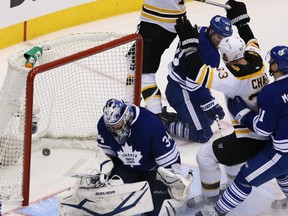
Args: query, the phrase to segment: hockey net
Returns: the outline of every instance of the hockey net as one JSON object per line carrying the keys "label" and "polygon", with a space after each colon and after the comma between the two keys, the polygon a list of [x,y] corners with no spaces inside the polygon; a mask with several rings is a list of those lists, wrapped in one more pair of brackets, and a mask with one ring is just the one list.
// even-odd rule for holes
{"label": "hockey net", "polygon": [[[89,148],[93,150],[95,143],[91,147],[84,142],[91,140],[95,141],[97,136],[97,123],[102,114],[103,107],[107,99],[112,98],[122,99],[140,105],[141,76],[143,44],[142,37],[138,34],[127,35],[111,33],[79,33],[57,38],[37,45],[43,52],[36,62],[33,68],[26,68],[24,55],[31,47],[13,54],[8,58],[8,70],[0,94],[0,192],[2,200],[21,201],[23,205],[29,205],[29,188],[31,152],[40,150],[44,148]],[[32,122],[37,121],[37,132],[32,134]],[[128,56],[135,67],[127,67]]]}

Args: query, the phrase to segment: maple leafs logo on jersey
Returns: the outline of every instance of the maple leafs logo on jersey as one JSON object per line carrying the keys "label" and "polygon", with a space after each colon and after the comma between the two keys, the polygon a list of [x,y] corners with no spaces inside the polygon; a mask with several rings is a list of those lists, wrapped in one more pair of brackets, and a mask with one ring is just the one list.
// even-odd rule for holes
{"label": "maple leafs logo on jersey", "polygon": [[137,151],[133,151],[132,146],[129,146],[126,142],[125,145],[121,147],[123,151],[121,151],[121,150],[117,152],[119,158],[123,161],[124,165],[130,165],[131,167],[141,165],[139,162],[142,157],[141,152]]}

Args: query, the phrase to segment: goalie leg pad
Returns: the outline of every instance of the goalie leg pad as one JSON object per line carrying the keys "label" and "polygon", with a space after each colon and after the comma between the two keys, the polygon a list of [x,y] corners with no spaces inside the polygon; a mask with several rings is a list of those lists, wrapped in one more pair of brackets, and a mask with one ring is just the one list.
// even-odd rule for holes
{"label": "goalie leg pad", "polygon": [[74,215],[115,215],[120,216],[135,215],[154,210],[150,188],[148,182],[144,181],[135,183],[112,186],[107,184],[106,186],[92,189],[74,189],[63,194],[58,195],[59,203],[59,209],[60,215]]}
{"label": "goalie leg pad", "polygon": [[166,199],[163,203],[160,211],[159,216],[168,216],[166,215],[172,216],[176,216],[177,214],[184,205],[184,202],[178,201],[174,199]]}
{"label": "goalie leg pad", "polygon": [[[67,191],[63,192],[57,196],[58,200],[58,206],[59,216],[78,216],[83,215],[81,208],[77,208],[78,203],[80,203],[80,199],[77,194],[76,188],[74,188]],[[76,207],[74,208],[70,207],[69,205],[74,205]],[[68,205],[66,205],[67,203]]]}

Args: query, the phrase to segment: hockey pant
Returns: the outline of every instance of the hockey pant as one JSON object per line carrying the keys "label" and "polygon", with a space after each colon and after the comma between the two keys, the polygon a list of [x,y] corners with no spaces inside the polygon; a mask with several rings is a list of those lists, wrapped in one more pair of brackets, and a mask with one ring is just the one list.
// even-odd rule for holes
{"label": "hockey pant", "polygon": [[179,121],[174,123],[170,124],[168,131],[170,133],[185,139],[202,143],[206,142],[212,137],[213,133],[211,129],[213,122],[201,108],[200,105],[194,102],[189,94],[193,94],[193,92],[189,92],[178,85],[175,85],[169,82],[168,83],[166,89],[166,96],[170,106],[174,108],[179,118]]}
{"label": "hockey pant", "polygon": [[[237,206],[241,204],[252,191],[252,186],[257,187],[275,178],[276,178],[278,184],[286,196],[288,195],[287,191],[288,175],[288,169],[287,165],[288,161],[288,157],[287,153],[283,154],[275,150],[273,146],[272,142],[267,142],[267,145],[256,155],[247,161],[242,167],[236,178],[229,188],[226,190],[221,198],[216,204],[216,208],[217,212],[222,213],[226,213]],[[241,199],[238,198],[241,197]],[[229,206],[229,208],[226,207]]]}
{"label": "hockey pant", "polygon": [[[276,178],[278,183],[280,179],[285,179],[285,175],[287,178],[288,172],[288,154],[281,154],[281,152],[277,151],[273,148],[273,144],[269,141],[265,148],[261,151],[255,156],[248,160],[244,166],[242,166],[240,172],[242,172],[248,182],[253,186],[257,187],[269,181],[274,178]],[[286,183],[286,195],[288,195],[288,191],[287,187],[288,179],[286,178],[287,182]]]}
{"label": "hockey pant", "polygon": [[139,25],[139,34],[141,34],[143,38],[144,42],[143,64],[143,69],[142,73],[144,74],[151,73],[156,73],[159,67],[161,59],[161,57],[164,52],[170,45],[176,37],[177,34],[175,33],[170,32],[160,26],[156,24],[148,23],[142,21]]}
{"label": "hockey pant", "polygon": [[250,138],[237,138],[235,132],[232,133],[232,134],[225,136],[215,140],[213,143],[213,151],[216,157],[219,162],[220,163],[224,165],[231,166],[245,162],[256,154],[263,149],[267,142],[267,141],[262,140],[258,140]]}
{"label": "hockey pant", "polygon": [[166,49],[168,49],[170,45],[176,37],[176,33],[170,32],[158,25],[150,23],[147,23],[142,21],[139,25],[139,32],[142,36],[144,41],[143,62],[142,77],[142,90],[141,88],[142,95],[148,110],[149,110],[156,114],[161,113],[162,104],[161,101],[162,95],[161,97],[161,92],[156,82],[155,75],[159,67],[162,55]]}

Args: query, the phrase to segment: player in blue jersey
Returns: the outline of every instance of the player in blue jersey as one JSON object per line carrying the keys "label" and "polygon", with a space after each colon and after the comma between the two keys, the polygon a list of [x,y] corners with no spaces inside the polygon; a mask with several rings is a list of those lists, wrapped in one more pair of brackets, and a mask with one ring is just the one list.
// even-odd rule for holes
{"label": "player in blue jersey", "polygon": [[[258,42],[248,24],[250,20],[244,3],[230,0],[228,4],[232,7],[227,13],[227,17],[232,20],[236,20],[235,24],[238,30],[240,37],[236,37],[232,36],[222,39],[219,45],[219,51],[223,60],[218,68],[212,67],[204,63],[198,52],[198,33],[196,28],[191,26],[190,22],[184,17],[178,20],[176,29],[181,40],[181,45],[186,44],[183,55],[187,58],[187,63],[185,66],[188,68],[192,87],[193,81],[208,88],[223,92],[225,96],[233,98],[237,95],[241,95],[251,110],[257,111],[256,102],[256,97],[264,86],[268,84],[269,80],[266,73],[266,68]],[[202,194],[189,200],[187,206],[193,208],[208,202],[214,202],[218,200],[221,176],[220,163],[227,166],[226,172],[231,176],[235,176],[239,170],[231,168],[246,161],[263,149],[268,138],[255,133],[245,126],[240,124],[234,116],[230,116],[234,129],[232,133],[219,138],[210,143],[202,145],[196,157],[199,168],[202,190]],[[181,58],[177,61],[181,64]],[[187,45],[186,41],[191,42]]]}
{"label": "player in blue jersey", "polygon": [[[208,90],[204,87],[197,85],[192,79],[191,81],[190,73],[187,67],[187,59],[184,53],[185,46],[178,45],[173,61],[168,66],[169,69],[168,82],[166,89],[166,96],[169,103],[176,111],[179,118],[168,125],[168,130],[170,133],[189,140],[201,143],[209,141],[213,134],[211,127],[215,119],[222,119],[224,116],[224,112],[222,108]],[[224,38],[232,35],[232,25],[229,19],[219,15],[215,15],[210,21],[209,27],[201,27],[199,30],[199,42],[198,51],[204,63],[208,64],[214,67],[218,67],[220,62],[220,56],[218,50],[218,46],[221,40]]]}
{"label": "player in blue jersey", "polygon": [[[157,84],[155,75],[159,67],[162,55],[166,49],[168,49],[171,44],[177,36],[174,26],[177,18],[186,14],[185,0],[145,0],[142,9],[137,32],[142,35],[144,42],[143,62],[142,79],[142,88],[141,90],[143,98],[146,104],[146,108],[160,117],[165,125],[175,120],[176,115],[167,112],[166,107],[162,107],[162,99],[161,92]],[[227,18],[220,16],[216,16],[211,19],[209,27],[203,27],[200,29],[201,39],[200,51],[207,60],[213,65],[218,66],[220,58],[217,49],[217,45],[222,38],[232,34],[232,27],[230,22]],[[133,75],[134,67],[134,58],[128,53],[127,58],[129,61],[129,70]],[[204,133],[205,135],[201,142],[204,142],[212,136],[210,129],[207,129],[208,131]],[[134,76],[129,76],[126,83],[130,83]],[[191,135],[194,141],[200,140],[192,134]],[[208,120],[209,124],[213,121]],[[203,131],[199,133],[203,134]]]}
{"label": "player in blue jersey", "polygon": [[220,63],[220,57],[219,53],[218,48],[220,42],[223,38],[231,36],[233,32],[232,25],[231,21],[227,18],[223,16],[217,15],[210,20],[210,24],[209,27],[200,27],[198,31],[199,31],[199,40],[198,51],[204,63],[211,66],[212,67],[218,67]]}
{"label": "player in blue jersey", "polygon": [[[179,185],[170,190],[173,186],[170,187],[164,184],[156,179],[157,170],[159,167],[166,168],[170,168],[174,165],[180,163],[180,154],[175,143],[174,139],[170,137],[165,127],[157,116],[145,108],[136,106],[131,104],[127,104],[120,100],[114,99],[109,99],[103,109],[103,115],[100,119],[97,126],[98,130],[98,145],[104,150],[105,154],[112,159],[114,166],[111,175],[118,175],[123,179],[124,183],[131,183],[141,181],[148,181],[150,186],[154,205],[154,211],[145,214],[158,216],[164,201],[170,198],[170,193],[173,198],[173,192]],[[188,174],[184,180],[186,185],[183,192],[187,197],[191,180],[192,175]],[[161,174],[162,180],[166,178]],[[181,201],[183,197],[179,198],[176,198]],[[177,196],[180,194],[178,190]]]}
{"label": "player in blue jersey", "polygon": [[274,77],[275,81],[263,88],[257,98],[257,104],[259,111],[257,113],[251,110],[240,96],[228,99],[228,106],[229,110],[238,120],[241,124],[245,125],[259,135],[271,137],[264,149],[245,163],[241,168],[237,176],[233,182],[219,199],[213,208],[204,210],[195,214],[199,216],[212,215],[217,216],[226,214],[242,203],[252,191],[252,187],[257,187],[275,178],[279,186],[286,197],[281,200],[275,200],[271,206],[274,209],[288,209],[288,203],[288,130],[287,126],[288,122],[288,46],[277,46],[272,48],[269,55],[270,73]]}

